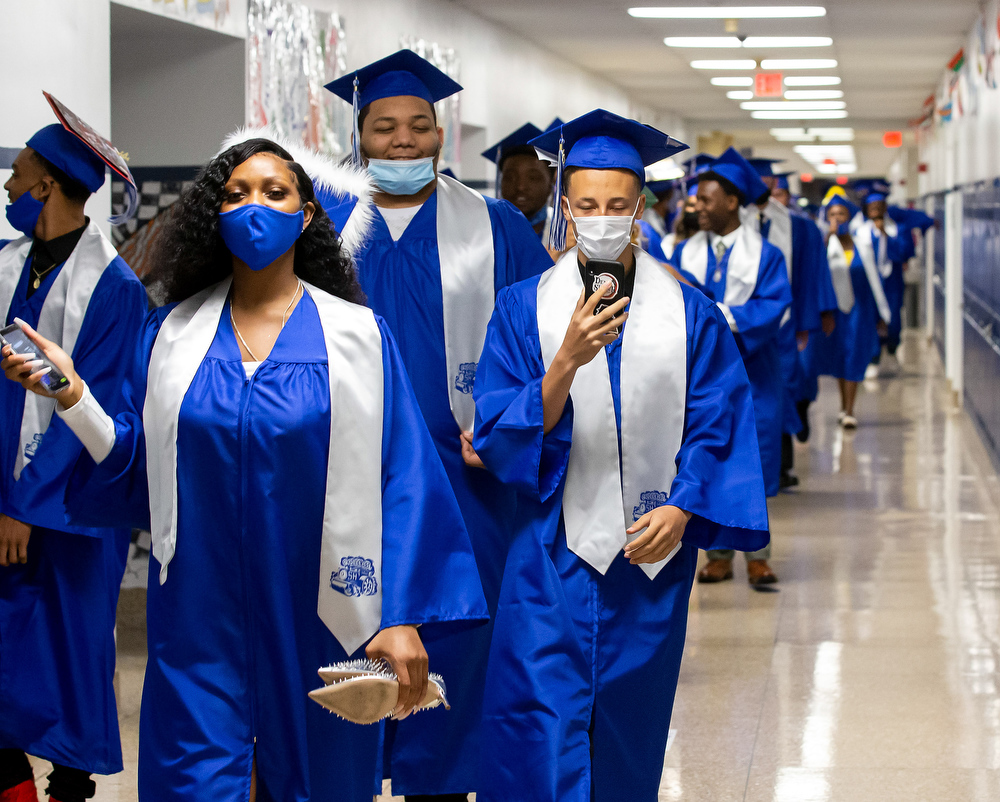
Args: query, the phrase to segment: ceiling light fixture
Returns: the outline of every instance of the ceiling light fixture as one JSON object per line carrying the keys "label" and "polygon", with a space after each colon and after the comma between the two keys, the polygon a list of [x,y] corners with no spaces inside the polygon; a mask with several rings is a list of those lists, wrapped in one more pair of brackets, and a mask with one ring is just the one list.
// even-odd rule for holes
{"label": "ceiling light fixture", "polygon": [[753,70],[757,68],[757,62],[752,59],[729,59],[727,60],[695,60],[690,62],[690,66],[694,69],[723,71],[730,70]]}
{"label": "ceiling light fixture", "polygon": [[808,129],[802,128],[770,128],[770,134],[777,140],[787,142],[846,142],[854,141],[855,136],[854,129],[849,127],[839,128],[813,127]]}
{"label": "ceiling light fixture", "polygon": [[784,80],[785,85],[791,87],[822,86],[836,86],[841,84],[841,78],[836,76],[786,76]]}
{"label": "ceiling light fixture", "polygon": [[827,47],[833,44],[833,39],[828,37],[760,36],[749,36],[742,39],[734,36],[713,37],[709,36],[664,37],[664,44],[669,47],[682,48],[744,48],[748,49],[765,48],[771,49],[784,48]]}
{"label": "ceiling light fixture", "polygon": [[628,14],[633,17],[647,19],[763,19],[808,18],[822,17],[826,15],[826,8],[821,6],[724,6],[716,7],[694,6],[679,6],[677,7],[634,7],[628,9]]}
{"label": "ceiling light fixture", "polygon": [[808,110],[790,111],[782,111],[760,110],[751,112],[752,119],[771,120],[800,120],[823,119],[844,119],[848,117],[848,112],[845,110],[820,110],[812,111]]}
{"label": "ceiling light fixture", "polygon": [[753,91],[747,90],[734,90],[726,93],[727,98],[734,100],[751,100],[755,97]]}
{"label": "ceiling light fixture", "polygon": [[715,86],[726,87],[749,87],[754,85],[754,78],[747,76],[741,76],[739,77],[712,77],[710,83]]}
{"label": "ceiling light fixture", "polygon": [[750,101],[741,103],[741,109],[752,111],[783,111],[804,110],[811,111],[844,109],[847,104],[843,101]]}
{"label": "ceiling light fixture", "polygon": [[788,100],[815,100],[836,99],[843,98],[844,94],[843,90],[785,90],[784,97]]}
{"label": "ceiling light fixture", "polygon": [[838,63],[836,59],[764,59],[761,63],[761,68],[765,70],[811,69],[832,69],[837,67]]}

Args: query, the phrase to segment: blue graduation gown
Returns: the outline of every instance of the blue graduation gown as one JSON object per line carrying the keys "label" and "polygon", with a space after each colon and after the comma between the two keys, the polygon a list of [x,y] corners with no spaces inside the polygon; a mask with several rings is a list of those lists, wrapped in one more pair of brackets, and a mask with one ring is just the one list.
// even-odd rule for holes
{"label": "blue graduation gown", "polygon": [[[561,505],[572,434],[572,399],[554,429],[544,434],[541,386],[545,371],[539,344],[536,310],[537,278],[501,292],[490,326],[476,384],[477,419],[474,445],[489,468],[518,491],[517,529],[504,574],[487,677],[481,764],[480,802],[563,802],[567,800],[656,800],[685,635],[688,602],[699,548],[761,549],[767,542],[767,517],[749,383],[735,342],[721,313],[697,290],[682,286],[687,326],[687,399],[683,438],[669,503],[693,513],[680,550],[653,580],[619,554],[603,576],[568,549]],[[616,419],[620,421],[620,341],[607,348]]]}
{"label": "blue graduation gown", "polygon": [[[804,230],[809,237],[800,240],[806,253],[811,256],[812,270],[806,271],[806,275],[810,277],[808,291],[812,306],[816,310],[815,327],[809,327],[810,336],[806,348],[797,354],[800,370],[800,379],[795,401],[805,400],[814,401],[818,393],[818,387],[815,361],[810,350],[821,347],[820,343],[828,338],[822,331],[820,315],[824,312],[833,312],[835,317],[838,307],[827,255],[825,238],[819,227],[810,218],[792,218],[800,219],[809,224]],[[793,281],[793,297],[796,294]]]}
{"label": "blue graduation gown", "polygon": [[[484,470],[467,467],[461,456],[460,430],[450,409],[444,339],[442,291],[436,227],[437,193],[425,202],[397,242],[393,241],[381,214],[376,213],[367,245],[356,255],[360,280],[370,307],[386,321],[396,340],[421,410],[456,495],[470,534],[490,613],[494,613],[515,510],[515,493]],[[452,711],[433,710],[398,723],[387,723],[387,772],[392,777],[394,794],[434,794],[467,792],[477,789],[478,727],[492,625],[426,642],[431,665],[434,671],[446,671]],[[525,217],[508,202],[487,198],[495,251],[494,287],[497,291],[517,281],[543,272],[553,263]]]}
{"label": "blue graduation gown", "polygon": [[[802,424],[795,405],[805,394],[803,387],[810,380],[801,359],[796,336],[797,332],[810,332],[810,338],[821,335],[821,313],[834,310],[837,306],[821,231],[810,219],[791,215],[792,247],[791,314],[788,320],[781,328],[781,359],[784,388],[782,409],[783,433],[796,435],[801,429]],[[767,238],[771,221],[764,221],[761,228],[762,235]]]}
{"label": "blue graduation gown", "polygon": [[662,249],[662,236],[655,230],[651,224],[644,220],[640,219],[636,221],[641,231],[642,239],[640,247],[660,262],[666,263],[668,260]]}
{"label": "blue graduation gown", "polygon": [[[905,288],[904,271],[906,262],[915,255],[915,249],[909,215],[898,227],[897,236],[887,238],[887,255],[892,264],[892,270],[888,277],[882,277],[883,288],[891,313],[891,319],[888,325],[888,332],[885,340],[892,350],[900,343],[902,324],[902,310],[904,302]],[[873,244],[878,254],[878,242],[873,232]]]}
{"label": "blue graduation gown", "polygon": [[[306,696],[321,684],[316,669],[349,657],[316,614],[323,513],[330,441],[330,396],[326,346],[316,306],[307,294],[294,310],[268,358],[248,380],[226,307],[216,336],[180,408],[177,448],[178,504],[177,547],[165,584],[159,584],[157,560],[151,560],[147,608],[149,654],[140,719],[139,792],[142,801],[175,800],[234,802],[248,798],[252,759],[256,753],[259,802],[370,802],[377,779],[381,727],[355,725],[334,717]],[[382,627],[421,622],[424,636],[484,619],[487,614],[465,528],[414,400],[394,342],[381,321],[384,378],[383,475]],[[169,307],[150,313],[127,388],[128,410],[116,419],[116,444],[98,467],[84,454],[71,492],[75,513],[83,517],[102,516],[102,499],[124,499],[119,511],[133,524],[148,524],[148,495],[141,416],[150,350]]]}
{"label": "blue graduation gown", "polygon": [[[115,667],[114,628],[118,596],[130,539],[130,528],[97,528],[70,524],[64,502],[66,484],[83,447],[61,419],[54,415],[31,462],[27,464],[16,482],[13,475],[26,390],[4,379],[0,383],[0,406],[4,420],[0,432],[0,512],[32,526],[28,549],[28,563],[0,569],[0,748],[17,748],[36,756],[93,773],[108,774],[123,770],[113,678]],[[95,286],[72,356],[78,371],[86,376],[93,395],[111,412],[119,410],[123,376],[147,309],[146,291],[125,262],[116,257]],[[10,325],[17,316],[36,326],[43,303],[62,266],[53,269],[29,299],[26,294],[31,259],[25,265],[4,322]]]}
{"label": "blue graduation gown", "polygon": [[[793,300],[783,255],[778,248],[764,240],[762,247],[757,284],[750,299],[744,305],[729,308],[739,328],[736,337],[751,384],[762,468],[767,496],[775,496],[779,489],[784,382],[781,367],[783,345],[780,336],[780,321]],[[671,262],[686,278],[697,286],[713,301],[722,302],[725,294],[728,264],[732,249],[728,250],[719,266],[712,248],[708,248],[708,265],[704,287],[681,268],[681,255],[687,241],[677,244]]]}
{"label": "blue graduation gown", "polygon": [[877,327],[880,319],[876,302],[866,273],[856,248],[850,266],[850,276],[855,299],[854,307],[847,315],[837,309],[836,331],[828,338],[812,338],[806,356],[810,363],[810,370],[815,375],[828,375],[841,379],[858,382],[862,381],[868,365],[879,353],[881,347]]}

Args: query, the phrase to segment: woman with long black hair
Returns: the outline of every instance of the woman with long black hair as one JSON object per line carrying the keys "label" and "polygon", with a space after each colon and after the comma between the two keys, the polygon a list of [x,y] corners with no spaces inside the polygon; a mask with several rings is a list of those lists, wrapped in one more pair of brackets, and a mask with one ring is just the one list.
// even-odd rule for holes
{"label": "woman with long black hair", "polygon": [[[147,612],[149,651],[140,722],[139,791],[141,800],[370,800],[376,783],[379,730],[345,723],[306,698],[320,666],[345,660],[367,643],[367,656],[386,659],[400,680],[398,714],[405,715],[425,696],[428,663],[418,630],[470,625],[486,617],[485,603],[463,521],[386,327],[366,308],[351,263],[315,196],[311,180],[285,150],[266,139],[252,139],[225,150],[209,164],[186,195],[155,255],[152,290],[168,303],[150,314],[126,388],[127,411],[112,421],[94,401],[67,354],[31,332],[42,353],[70,378],[70,387],[58,396],[60,413],[88,448],[68,495],[77,515],[109,525],[150,526],[154,538]],[[38,392],[38,367],[4,352],[7,376]]]}

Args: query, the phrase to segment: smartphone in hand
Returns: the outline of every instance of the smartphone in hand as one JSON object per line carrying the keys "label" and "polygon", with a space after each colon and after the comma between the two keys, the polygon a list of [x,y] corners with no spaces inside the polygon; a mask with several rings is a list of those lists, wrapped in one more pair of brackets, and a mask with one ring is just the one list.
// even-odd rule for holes
{"label": "smartphone in hand", "polygon": [[40,382],[44,389],[51,394],[55,394],[69,387],[70,382],[53,363],[40,354],[37,346],[32,342],[18,325],[13,324],[0,330],[0,346],[9,345],[15,354],[24,354],[31,353],[36,354],[36,358],[42,362],[38,369],[49,367],[51,371],[41,378]]}
{"label": "smartphone in hand", "polygon": [[593,259],[589,259],[585,267],[586,279],[586,298],[588,299],[596,292],[600,291],[603,299],[596,305],[595,316],[624,297],[625,271],[624,265],[620,262]]}

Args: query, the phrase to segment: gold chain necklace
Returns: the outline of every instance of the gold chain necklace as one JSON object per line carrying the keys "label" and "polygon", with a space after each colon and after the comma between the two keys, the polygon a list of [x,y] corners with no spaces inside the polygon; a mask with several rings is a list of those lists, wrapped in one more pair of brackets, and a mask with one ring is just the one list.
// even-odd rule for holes
{"label": "gold chain necklace", "polygon": [[[239,340],[254,362],[262,362],[254,354],[248,345],[237,327],[233,313],[233,304],[230,300],[230,313],[231,325]],[[287,306],[283,314],[281,324],[279,331],[283,330],[289,310],[299,294],[299,292],[302,288],[302,284],[301,280],[297,279],[297,285],[292,297]]]}
{"label": "gold chain necklace", "polygon": [[32,286],[36,291],[40,286],[42,278],[59,265],[56,264],[52,265],[48,268],[40,273],[35,271],[34,262],[31,267],[31,271],[35,276]]}

